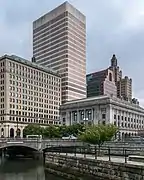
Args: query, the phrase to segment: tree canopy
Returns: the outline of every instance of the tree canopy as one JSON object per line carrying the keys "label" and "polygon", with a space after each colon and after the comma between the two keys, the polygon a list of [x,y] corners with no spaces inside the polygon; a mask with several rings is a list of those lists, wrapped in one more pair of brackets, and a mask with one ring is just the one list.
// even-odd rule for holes
{"label": "tree canopy", "polygon": [[23,132],[24,136],[29,135],[39,135],[43,134],[43,130],[45,130],[39,125],[35,125],[31,124],[25,127]]}
{"label": "tree canopy", "polygon": [[98,144],[99,146],[103,144],[106,141],[108,141],[112,139],[112,138],[116,133],[118,129],[117,128],[117,127],[112,124],[104,125],[100,124],[98,125],[97,125],[86,127],[86,130],[80,134],[79,138],[83,141],[91,144]]}
{"label": "tree canopy", "polygon": [[29,125],[24,128],[24,133],[23,131],[24,136],[29,135],[41,135],[45,138],[60,138],[64,136],[75,135],[73,136],[78,136],[79,133],[84,131],[84,126],[80,124],[76,124],[69,126],[64,126],[66,125],[60,126],[50,125],[46,127],[45,128],[40,126],[41,125],[33,125],[31,124]]}
{"label": "tree canopy", "polygon": [[76,124],[69,126],[64,126],[66,125],[60,126],[50,125],[44,128],[39,125],[34,125],[30,124],[24,128],[24,133],[23,131],[24,136],[29,135],[41,135],[45,138],[60,138],[64,136],[75,135],[73,136],[78,136],[78,138],[84,142],[86,142],[92,144],[102,145],[105,141],[108,141],[112,139],[112,138],[116,133],[118,129],[117,128],[117,127],[112,124],[104,125],[100,124],[91,126],[85,126],[80,124]]}

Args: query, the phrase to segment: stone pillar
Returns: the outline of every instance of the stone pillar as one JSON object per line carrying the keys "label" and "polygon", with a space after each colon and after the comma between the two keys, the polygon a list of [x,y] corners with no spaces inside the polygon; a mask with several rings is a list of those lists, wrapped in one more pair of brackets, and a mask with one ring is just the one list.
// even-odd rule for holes
{"label": "stone pillar", "polygon": [[71,110],[71,119],[70,117],[71,121],[70,119],[70,125],[74,124],[73,123],[73,112]]}
{"label": "stone pillar", "polygon": [[81,111],[77,110],[77,123],[80,123],[80,112]]}
{"label": "stone pillar", "polygon": [[101,106],[99,105],[98,104],[97,111],[97,123],[100,123],[101,125],[102,121],[101,110]]}
{"label": "stone pillar", "polygon": [[106,107],[106,113],[105,111],[106,116],[105,119],[105,123],[108,124],[110,123],[110,106]]}
{"label": "stone pillar", "polygon": [[130,120],[129,124],[131,130],[132,128],[131,126],[132,122],[131,121],[132,115],[131,111],[129,115]]}
{"label": "stone pillar", "polygon": [[98,112],[97,105],[94,109],[94,117],[93,121],[95,125],[98,124],[98,119],[99,121],[98,117],[99,119],[98,114]]}
{"label": "stone pillar", "polygon": [[113,124],[114,122],[114,110],[112,105],[109,105],[108,114],[109,112],[109,122]]}
{"label": "stone pillar", "polygon": [[[71,115],[69,111],[66,111],[66,117],[65,115],[66,121],[66,125],[70,125],[71,123]],[[63,119],[63,117],[61,118]],[[63,121],[64,120],[62,120],[62,121]]]}
{"label": "stone pillar", "polygon": [[36,151],[34,152],[33,153],[33,159],[38,160],[42,160],[43,158],[43,151]]}
{"label": "stone pillar", "polygon": [[71,113],[73,112],[69,112],[69,125],[71,125]]}
{"label": "stone pillar", "polygon": [[86,117],[86,109],[84,109],[84,120]]}
{"label": "stone pillar", "polygon": [[83,110],[83,114],[84,112],[82,122],[85,123],[86,113],[84,108]]}
{"label": "stone pillar", "polygon": [[119,121],[120,127],[121,128],[122,121],[121,116],[122,116],[122,112],[121,109],[119,114],[120,118]]}
{"label": "stone pillar", "polygon": [[85,118],[84,123],[86,126],[87,122],[87,112],[85,108],[84,113],[84,120]]}

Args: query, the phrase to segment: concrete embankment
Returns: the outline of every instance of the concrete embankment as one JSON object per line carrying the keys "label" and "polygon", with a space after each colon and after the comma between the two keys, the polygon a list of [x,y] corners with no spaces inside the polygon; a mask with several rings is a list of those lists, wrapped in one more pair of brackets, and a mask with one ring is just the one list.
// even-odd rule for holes
{"label": "concrete embankment", "polygon": [[45,159],[45,163],[46,171],[69,179],[86,180],[135,180],[144,179],[144,166],[140,166],[131,164],[120,163],[105,161],[93,159],[89,159],[81,157],[75,157],[63,155],[47,153]]}

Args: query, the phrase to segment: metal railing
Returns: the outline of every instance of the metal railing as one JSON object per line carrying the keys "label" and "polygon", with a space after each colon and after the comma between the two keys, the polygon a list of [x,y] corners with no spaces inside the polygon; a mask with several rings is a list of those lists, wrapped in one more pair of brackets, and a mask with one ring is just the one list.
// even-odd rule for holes
{"label": "metal railing", "polygon": [[85,146],[81,147],[76,147],[72,149],[65,149],[64,147],[60,146],[59,145],[59,149],[55,149],[54,147],[51,147],[51,151],[50,149],[47,153],[53,153],[60,154],[68,156],[72,156],[71,155],[78,157],[94,159],[99,160],[103,160],[104,157],[104,161],[113,161],[113,158],[119,158],[121,163],[127,163],[128,161],[128,156],[131,155],[136,154],[138,152],[139,154],[144,152],[144,148],[137,150],[130,148],[123,148],[122,146],[121,150],[120,148],[121,154],[117,155],[115,155],[114,156],[113,151],[118,149],[115,148],[107,147],[104,148],[104,147],[99,148],[98,146],[92,147],[94,148],[89,148]]}

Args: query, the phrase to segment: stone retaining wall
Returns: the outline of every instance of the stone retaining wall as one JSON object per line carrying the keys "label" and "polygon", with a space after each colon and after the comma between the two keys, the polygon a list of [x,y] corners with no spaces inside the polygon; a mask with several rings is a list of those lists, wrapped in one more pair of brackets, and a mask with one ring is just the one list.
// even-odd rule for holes
{"label": "stone retaining wall", "polygon": [[51,154],[47,153],[46,155],[45,162],[46,170],[47,170],[52,173],[57,174],[61,176],[66,177],[70,179],[89,180],[95,180],[93,179],[100,180],[143,180],[144,178],[144,167],[142,166],[133,165],[121,163],[117,163],[105,161],[90,159],[74,157],[66,156],[65,155]]}

